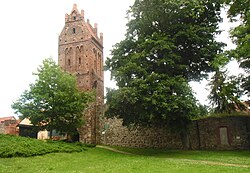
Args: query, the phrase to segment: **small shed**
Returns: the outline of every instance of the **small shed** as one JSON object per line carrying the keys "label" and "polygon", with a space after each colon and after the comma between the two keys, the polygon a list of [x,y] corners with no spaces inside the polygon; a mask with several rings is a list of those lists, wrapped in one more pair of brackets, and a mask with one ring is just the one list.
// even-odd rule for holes
{"label": "small shed", "polygon": [[37,138],[38,131],[39,131],[37,127],[32,124],[31,123],[29,119],[26,118],[24,119],[18,124],[19,130],[19,136],[21,136],[33,138]]}

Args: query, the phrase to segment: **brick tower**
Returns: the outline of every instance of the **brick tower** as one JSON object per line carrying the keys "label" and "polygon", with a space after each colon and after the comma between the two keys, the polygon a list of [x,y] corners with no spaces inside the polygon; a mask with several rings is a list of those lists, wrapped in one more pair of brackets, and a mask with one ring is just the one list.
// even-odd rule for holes
{"label": "brick tower", "polygon": [[79,89],[85,91],[89,91],[94,90],[96,94],[96,99],[94,103],[90,104],[88,108],[84,113],[85,123],[83,127],[79,129],[80,141],[86,143],[99,143],[100,139],[100,116],[102,115],[103,111],[102,111],[104,100],[103,61],[103,35],[104,34],[100,33],[100,38],[98,35],[97,24],[95,23],[93,28],[87,19],[86,23],[84,16],[84,11],[79,12],[75,3],[71,12],[71,13],[65,15],[65,25],[59,37],[58,63],[61,68],[77,76],[77,85]]}

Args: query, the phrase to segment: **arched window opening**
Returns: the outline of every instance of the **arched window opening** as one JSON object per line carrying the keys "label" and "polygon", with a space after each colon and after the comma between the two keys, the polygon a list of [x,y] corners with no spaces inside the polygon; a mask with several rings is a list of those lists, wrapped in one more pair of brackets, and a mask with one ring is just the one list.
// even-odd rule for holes
{"label": "arched window opening", "polygon": [[95,48],[93,49],[94,57],[94,68],[97,73],[97,52]]}
{"label": "arched window opening", "polygon": [[97,70],[97,62],[98,61],[94,60],[94,69]]}
{"label": "arched window opening", "polygon": [[76,29],[74,27],[73,29],[73,33],[75,34],[76,33]]}
{"label": "arched window opening", "polygon": [[99,69],[99,73],[101,76],[102,72],[102,61],[101,54],[99,54],[99,66],[100,64]]}

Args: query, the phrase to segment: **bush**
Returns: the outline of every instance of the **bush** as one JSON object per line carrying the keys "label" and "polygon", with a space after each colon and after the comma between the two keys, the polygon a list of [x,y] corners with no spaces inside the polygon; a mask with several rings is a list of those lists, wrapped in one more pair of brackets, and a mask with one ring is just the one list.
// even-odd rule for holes
{"label": "bush", "polygon": [[96,147],[96,144],[83,144],[85,147],[92,148]]}
{"label": "bush", "polygon": [[43,141],[35,139],[29,138],[10,135],[8,135],[0,134],[0,157],[5,157],[3,158],[10,157],[28,157],[32,156],[43,155],[48,153],[67,152],[67,153],[74,152],[81,152],[85,150],[86,150],[83,145],[79,145],[78,143],[68,143],[60,141],[53,141],[47,140],[49,141]]}

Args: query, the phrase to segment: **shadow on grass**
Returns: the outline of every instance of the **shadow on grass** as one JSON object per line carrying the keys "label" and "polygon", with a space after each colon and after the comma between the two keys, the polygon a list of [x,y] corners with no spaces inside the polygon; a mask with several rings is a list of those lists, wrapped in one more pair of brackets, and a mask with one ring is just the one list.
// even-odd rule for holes
{"label": "shadow on grass", "polygon": [[240,150],[236,151],[219,151],[199,150],[171,150],[165,149],[145,148],[131,148],[115,147],[111,147],[118,150],[142,156],[150,156],[160,158],[170,158],[183,159],[202,160],[215,161],[229,163],[240,163],[250,165],[250,151],[244,151]]}

